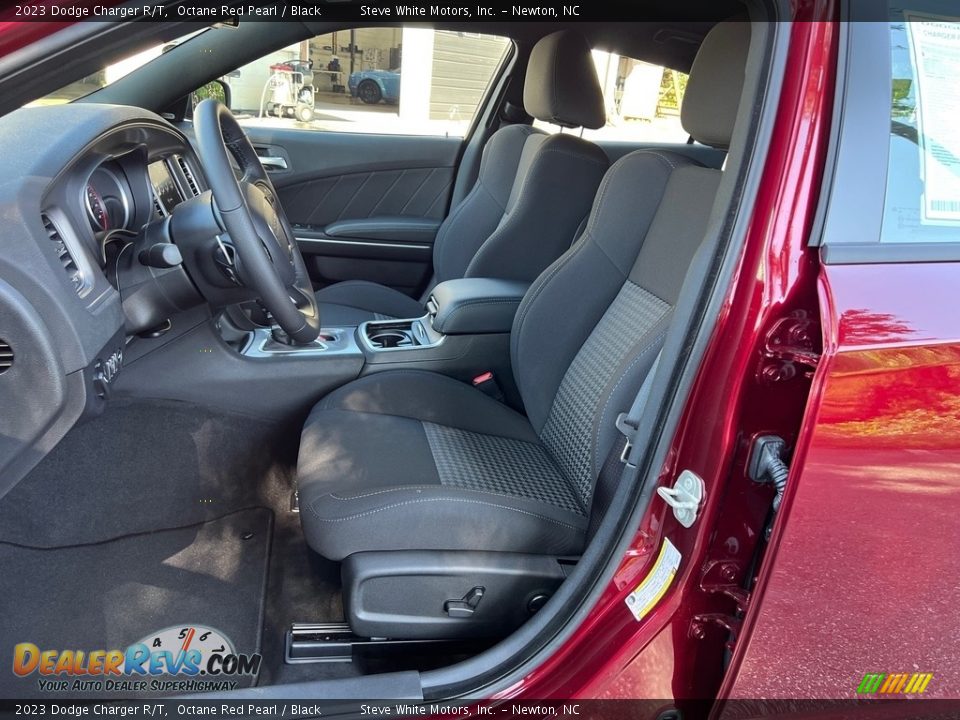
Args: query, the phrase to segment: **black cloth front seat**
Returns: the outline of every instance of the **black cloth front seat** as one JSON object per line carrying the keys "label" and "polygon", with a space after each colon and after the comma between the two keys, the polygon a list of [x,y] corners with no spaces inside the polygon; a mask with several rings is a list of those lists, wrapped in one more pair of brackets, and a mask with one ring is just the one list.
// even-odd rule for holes
{"label": "black cloth front seat", "polygon": [[[452,210],[439,229],[433,248],[433,283],[463,277],[492,277],[530,282],[572,244],[610,161],[599,147],[572,134],[547,134],[528,125],[511,125],[494,132],[484,148],[478,178],[470,193]],[[526,111],[535,118],[567,127],[600,128],[606,121],[604,102],[589,47],[582,35],[566,29],[544,37],[534,46],[528,63],[523,98]],[[316,294],[324,327],[353,326],[369,320],[422,316],[424,303],[391,288],[368,281],[352,280],[331,285]]]}
{"label": "black cloth front seat", "polygon": [[[662,344],[690,262],[702,242],[722,172],[705,168],[677,154],[639,150],[614,163],[601,184],[584,232],[573,246],[536,280],[520,305],[512,328],[512,367],[527,413],[523,416],[471,387],[445,376],[417,370],[387,371],[358,379],[331,393],[316,406],[303,429],[298,468],[302,526],[309,546],[334,561],[361,551],[418,549],[506,551],[562,555],[582,552],[599,470],[617,441],[616,416],[629,408]],[[729,143],[740,97],[749,35],[748,23],[720,24],[707,36],[693,66],[684,102],[685,127],[699,139],[725,148]]]}

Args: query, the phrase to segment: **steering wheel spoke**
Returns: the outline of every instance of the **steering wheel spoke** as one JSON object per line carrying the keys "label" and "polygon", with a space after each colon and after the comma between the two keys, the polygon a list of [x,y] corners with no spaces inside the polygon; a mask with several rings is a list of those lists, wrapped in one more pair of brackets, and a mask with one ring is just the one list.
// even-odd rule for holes
{"label": "steering wheel spoke", "polygon": [[[236,282],[249,286],[275,321],[292,341],[306,344],[316,339],[320,329],[319,312],[305,264],[275,190],[254,149],[229,109],[217,100],[207,99],[198,105],[194,114],[198,149],[210,183],[215,206],[231,241]],[[231,163],[231,156],[242,171],[242,179],[238,180]]]}

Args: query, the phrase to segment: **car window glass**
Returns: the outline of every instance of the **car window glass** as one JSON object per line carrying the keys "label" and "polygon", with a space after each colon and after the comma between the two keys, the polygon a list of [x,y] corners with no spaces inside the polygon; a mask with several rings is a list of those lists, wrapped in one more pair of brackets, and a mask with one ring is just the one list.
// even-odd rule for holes
{"label": "car window glass", "polygon": [[890,24],[891,64],[892,69],[889,161],[881,238],[881,242],[960,242],[960,94],[957,90],[960,80],[960,19],[904,10]]}
{"label": "car window glass", "polygon": [[[592,141],[633,141],[675,143],[687,142],[688,136],[680,122],[680,109],[688,78],[686,73],[614,53],[594,50],[592,54],[603,93],[607,117],[606,125],[598,129],[576,129],[575,132]],[[561,132],[560,126],[536,120],[533,125],[548,132]]]}
{"label": "car window glass", "polygon": [[375,27],[333,32],[284,48],[237,69],[225,78],[231,89],[231,108],[243,125],[330,131],[465,136],[484,95],[505,57],[511,41],[501,37],[474,33],[443,31],[420,27]]}
{"label": "car window glass", "polygon": [[64,104],[80,98],[109,85],[150,62],[161,55],[207,30],[203,28],[186,34],[168,42],[150,47],[116,61],[76,81],[71,82],[44,96],[28,104],[28,106]]}

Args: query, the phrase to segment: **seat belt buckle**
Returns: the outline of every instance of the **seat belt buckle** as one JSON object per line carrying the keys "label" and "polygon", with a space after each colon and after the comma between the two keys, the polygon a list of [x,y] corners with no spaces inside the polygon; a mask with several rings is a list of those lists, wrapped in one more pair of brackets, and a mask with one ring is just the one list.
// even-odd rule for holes
{"label": "seat belt buckle", "polygon": [[617,430],[626,438],[626,442],[620,456],[620,463],[630,465],[628,459],[633,446],[633,442],[637,429],[629,420],[628,413],[622,412],[617,417],[615,422]]}
{"label": "seat belt buckle", "polygon": [[487,371],[477,376],[472,379],[472,385],[486,395],[500,402],[504,402],[504,396],[502,391],[496,380],[493,371]]}

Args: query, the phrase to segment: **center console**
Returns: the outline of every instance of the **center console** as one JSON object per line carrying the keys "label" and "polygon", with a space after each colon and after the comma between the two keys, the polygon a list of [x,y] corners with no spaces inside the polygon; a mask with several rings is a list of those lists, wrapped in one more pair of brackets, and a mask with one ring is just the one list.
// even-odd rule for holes
{"label": "center console", "polygon": [[459,279],[438,284],[431,294],[420,317],[363,322],[359,327],[324,327],[316,341],[303,345],[286,343],[282,333],[253,323],[247,315],[234,306],[212,318],[208,315],[176,317],[168,334],[153,340],[142,339],[128,348],[133,358],[123,391],[136,395],[147,384],[158,397],[206,403],[264,417],[287,418],[307,412],[318,399],[357,377],[393,369],[420,369],[444,374],[468,383],[490,372],[509,405],[520,405],[510,366],[510,331],[515,313],[528,286],[524,283],[487,279]]}
{"label": "center console", "polygon": [[441,345],[448,336],[465,336],[509,333],[517,309],[528,287],[527,283],[493,279],[468,278],[444,282],[437,285],[426,303],[426,315],[420,318],[404,320],[374,321],[361,324],[358,336],[363,345],[372,352],[420,348],[433,348]]}
{"label": "center console", "polygon": [[420,318],[403,320],[374,321],[363,323],[358,330],[357,336],[363,347],[370,352],[384,352],[433,348],[439,346],[446,337],[434,328],[431,315],[428,314]]}
{"label": "center console", "polygon": [[402,367],[429,370],[469,381],[488,370],[503,381],[508,398],[516,398],[509,361],[509,335],[515,313],[528,287],[526,283],[493,279],[469,278],[438,283],[429,297],[423,317],[415,318],[365,322],[356,329],[357,342],[364,355],[365,365],[363,374]]}
{"label": "center console", "polygon": [[510,328],[527,285],[496,280],[468,279],[441,283],[434,289],[421,317],[367,322],[358,327],[325,327],[315,342],[303,346],[283,342],[283,336],[253,322],[237,305],[213,315],[205,305],[172,316],[167,332],[133,339],[124,349],[124,370],[112,384],[115,397],[141,397],[148,388],[150,397],[203,404],[282,423],[305,416],[320,398],[358,377],[391,369],[420,369],[444,374],[469,383],[491,372],[496,382],[480,388],[492,394],[498,385],[508,405],[521,406],[510,368]]}
{"label": "center console", "polygon": [[423,317],[363,322],[358,328],[325,328],[315,342],[305,345],[292,345],[279,341],[267,328],[258,328],[246,334],[240,350],[245,357],[280,359],[362,354],[364,362],[363,374],[401,366],[411,366],[457,376],[509,368],[509,335],[514,315],[528,287],[526,283],[493,279],[469,278],[438,283],[429,297]]}

